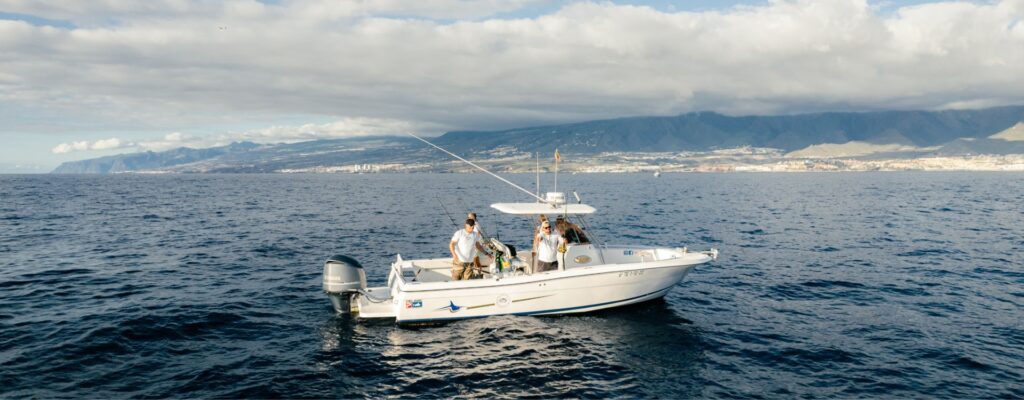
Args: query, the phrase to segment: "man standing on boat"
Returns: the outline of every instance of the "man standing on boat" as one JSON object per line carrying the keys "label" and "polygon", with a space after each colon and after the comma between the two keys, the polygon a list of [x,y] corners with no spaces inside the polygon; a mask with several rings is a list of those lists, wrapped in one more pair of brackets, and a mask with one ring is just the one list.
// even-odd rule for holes
{"label": "man standing on boat", "polygon": [[[474,232],[476,233],[483,239],[485,238],[484,233],[477,218],[476,212],[468,212],[467,218],[474,221]],[[472,275],[477,275],[482,269],[482,264],[480,261],[479,253],[476,253],[472,261],[473,262],[474,274]]]}
{"label": "man standing on boat", "polygon": [[535,272],[541,272],[554,270],[558,270],[557,253],[558,249],[565,245],[565,239],[557,232],[552,232],[552,228],[550,222],[545,220],[541,226],[540,232],[536,235],[533,245],[537,260]]}
{"label": "man standing on boat", "polygon": [[467,219],[463,230],[456,231],[451,240],[450,245],[450,250],[453,256],[452,280],[461,280],[470,279],[474,274],[473,262],[476,256],[477,251],[482,252],[486,252],[481,243],[481,235],[475,229],[476,223],[474,219]]}

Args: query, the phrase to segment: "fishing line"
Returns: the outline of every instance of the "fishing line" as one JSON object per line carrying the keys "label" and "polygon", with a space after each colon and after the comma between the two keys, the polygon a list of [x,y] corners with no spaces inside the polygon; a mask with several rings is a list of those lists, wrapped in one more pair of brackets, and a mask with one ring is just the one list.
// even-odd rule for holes
{"label": "fishing line", "polygon": [[455,221],[450,214],[443,203],[438,196],[435,196],[435,197],[441,206],[445,214],[456,229],[459,229],[460,227]]}
{"label": "fishing line", "polygon": [[515,184],[480,166],[457,155],[428,141],[413,134],[407,132],[408,135],[425,143],[439,150],[484,172],[528,194],[543,203],[548,203],[548,201],[533,193]]}

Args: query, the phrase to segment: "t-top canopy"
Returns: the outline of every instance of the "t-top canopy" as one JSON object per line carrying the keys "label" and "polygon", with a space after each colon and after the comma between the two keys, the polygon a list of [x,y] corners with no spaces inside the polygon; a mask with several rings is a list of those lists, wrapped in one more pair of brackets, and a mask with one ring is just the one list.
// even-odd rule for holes
{"label": "t-top canopy", "polygon": [[543,203],[497,203],[490,206],[503,213],[521,215],[556,214],[589,214],[593,213],[597,210],[589,205],[581,204],[565,204],[555,205]]}

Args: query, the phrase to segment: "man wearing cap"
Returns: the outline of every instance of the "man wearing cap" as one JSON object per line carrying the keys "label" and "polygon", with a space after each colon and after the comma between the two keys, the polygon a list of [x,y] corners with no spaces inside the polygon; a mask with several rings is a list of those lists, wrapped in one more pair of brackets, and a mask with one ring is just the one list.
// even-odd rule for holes
{"label": "man wearing cap", "polygon": [[557,254],[557,249],[565,244],[564,238],[558,233],[552,232],[551,223],[545,220],[541,225],[540,232],[535,236],[533,247],[537,262],[535,272],[542,272],[556,270],[558,269]]}
{"label": "man wearing cap", "polygon": [[[476,214],[475,212],[469,212],[466,218],[474,221],[474,232],[478,234],[483,240],[484,234],[482,230]],[[474,271],[482,271],[482,262],[481,264],[479,253],[476,253],[472,261],[473,265]]]}
{"label": "man wearing cap", "polygon": [[452,277],[453,280],[459,280],[470,279],[474,274],[473,262],[477,251],[486,252],[481,243],[481,235],[474,230],[476,223],[474,219],[466,219],[464,229],[456,231],[451,240],[450,245],[450,250],[453,256]]}

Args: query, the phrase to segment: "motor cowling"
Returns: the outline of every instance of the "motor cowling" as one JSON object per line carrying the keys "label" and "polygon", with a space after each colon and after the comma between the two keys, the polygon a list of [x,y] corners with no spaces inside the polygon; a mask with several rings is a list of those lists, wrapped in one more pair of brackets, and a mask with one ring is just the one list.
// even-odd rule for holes
{"label": "motor cowling", "polygon": [[365,290],[367,285],[365,271],[361,264],[353,258],[342,255],[335,255],[328,258],[324,265],[322,288],[328,294],[336,311],[342,313],[351,313],[351,298],[361,290]]}

